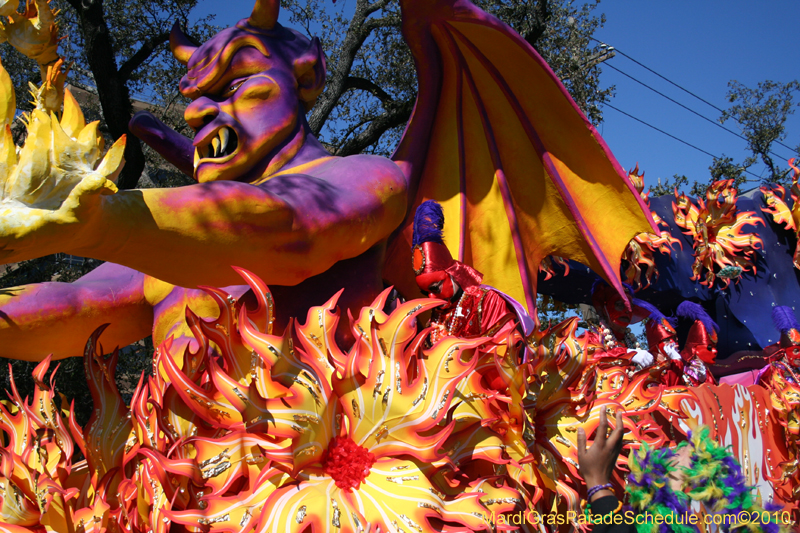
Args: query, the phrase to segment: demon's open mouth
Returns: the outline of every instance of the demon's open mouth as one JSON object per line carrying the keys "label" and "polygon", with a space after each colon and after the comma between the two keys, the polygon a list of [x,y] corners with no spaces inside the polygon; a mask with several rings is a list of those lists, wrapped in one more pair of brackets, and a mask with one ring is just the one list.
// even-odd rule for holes
{"label": "demon's open mouth", "polygon": [[195,169],[201,159],[223,159],[233,154],[238,147],[238,138],[234,130],[228,127],[223,127],[218,130],[216,134],[209,143],[203,145],[197,146],[195,150],[194,163]]}

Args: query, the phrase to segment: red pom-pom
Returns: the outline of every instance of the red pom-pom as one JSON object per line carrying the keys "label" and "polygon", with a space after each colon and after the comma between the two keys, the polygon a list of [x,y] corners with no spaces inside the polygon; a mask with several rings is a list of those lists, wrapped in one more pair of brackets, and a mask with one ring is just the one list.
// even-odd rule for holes
{"label": "red pom-pom", "polygon": [[348,492],[358,488],[368,475],[372,466],[377,458],[365,448],[358,445],[349,437],[334,437],[330,442],[327,450],[323,453],[322,460],[323,471],[335,481],[336,486]]}

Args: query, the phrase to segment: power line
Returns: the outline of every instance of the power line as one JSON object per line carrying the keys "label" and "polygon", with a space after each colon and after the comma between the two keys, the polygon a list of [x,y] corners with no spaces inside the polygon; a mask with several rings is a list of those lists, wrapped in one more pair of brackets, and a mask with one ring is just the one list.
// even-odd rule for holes
{"label": "power line", "polygon": [[[606,103],[603,105],[612,109],[634,120],[659,132],[671,138],[696,150],[715,159],[719,159],[719,157],[709,152],[673,135],[626,112],[621,110],[610,104]],[[746,169],[742,169],[747,173],[752,175],[761,180],[762,177]],[[747,180],[751,182],[755,180]]]}
{"label": "power line", "polygon": [[[748,139],[732,130],[725,127],[721,124],[707,117],[659,91],[608,63],[604,66],[606,66],[614,70],[668,100],[717,127],[747,142],[749,142]],[[783,159],[788,159],[770,150],[769,153],[778,158]]]}
{"label": "power line", "polygon": [[[725,113],[725,111],[714,104],[708,101],[673,81],[662,75],[615,47],[612,48],[621,55],[674,86],[713,108],[721,113]],[[795,150],[779,140],[776,140],[775,143],[780,145],[787,149],[794,151]],[[592,40],[603,45],[609,46],[607,44],[593,37],[588,37]]]}
{"label": "power line", "polygon": [[[627,58],[643,68],[654,74],[664,80],[683,91],[704,103],[710,106],[721,113],[725,111],[712,103],[699,96],[648,67],[615,47],[614,49],[621,55]],[[594,38],[592,39],[602,44],[606,44]]]}

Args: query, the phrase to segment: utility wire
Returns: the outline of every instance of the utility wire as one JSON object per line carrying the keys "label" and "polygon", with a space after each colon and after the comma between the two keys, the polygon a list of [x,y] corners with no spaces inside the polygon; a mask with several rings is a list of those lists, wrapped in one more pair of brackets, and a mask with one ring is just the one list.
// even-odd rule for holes
{"label": "utility wire", "polygon": [[[662,75],[615,47],[613,48],[616,52],[632,61],[638,65],[678,88],[697,99],[710,106],[721,113],[726,112],[714,104],[706,100],[685,88]],[[595,38],[591,38],[600,44],[605,44]]]}
{"label": "utility wire", "polygon": [[[738,133],[707,117],[672,98],[619,69],[608,63],[605,64],[605,65],[630,79],[652,91],[695,115],[729,133],[730,133],[743,140],[749,142],[747,138]],[[788,159],[770,150],[769,153],[780,159]]]}
{"label": "utility wire", "polygon": [[[674,86],[713,108],[721,113],[725,113],[725,111],[714,104],[708,101],[689,90],[662,75],[615,47],[614,50],[620,54],[650,72]],[[788,146],[779,140],[774,142],[790,150],[794,151],[794,149]],[[609,46],[604,42],[593,37],[588,37],[599,44]]]}
{"label": "utility wire", "polygon": [[[644,121],[626,112],[621,110],[610,104],[606,103],[603,105],[612,109],[634,120],[659,132],[673,139],[715,159],[719,159],[719,157],[682,139]],[[761,180],[762,177],[746,169],[742,169],[747,173]],[[756,180],[747,180],[751,182]]]}

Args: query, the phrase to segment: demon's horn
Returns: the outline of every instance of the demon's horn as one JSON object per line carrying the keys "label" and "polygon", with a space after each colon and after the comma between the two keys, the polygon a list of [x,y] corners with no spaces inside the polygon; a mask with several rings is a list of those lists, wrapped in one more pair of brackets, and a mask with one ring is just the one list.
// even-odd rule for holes
{"label": "demon's horn", "polygon": [[280,0],[256,0],[254,8],[252,13],[248,20],[251,26],[266,30],[272,30],[277,23],[280,7]]}
{"label": "demon's horn", "polygon": [[184,65],[187,65],[192,54],[198,49],[183,32],[177,21],[173,26],[169,36],[170,48],[175,58]]}

